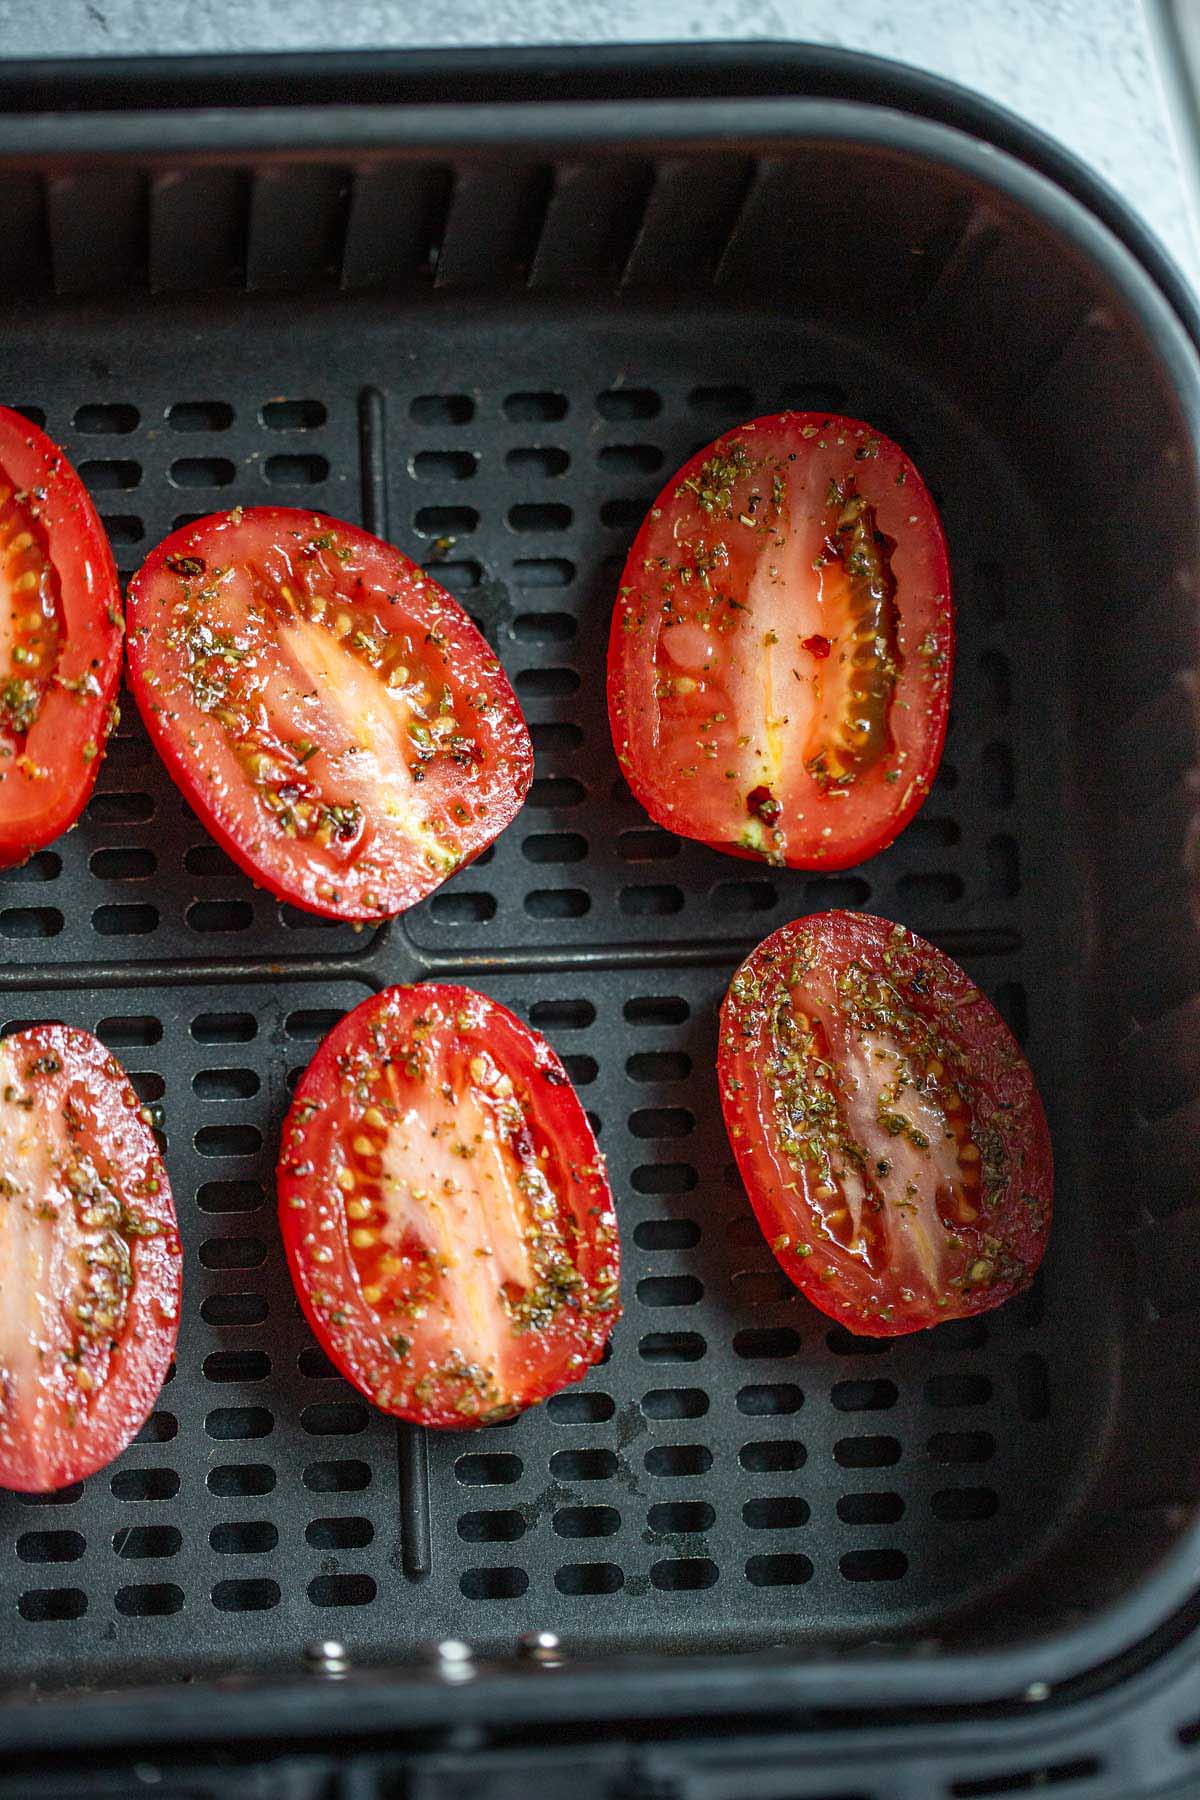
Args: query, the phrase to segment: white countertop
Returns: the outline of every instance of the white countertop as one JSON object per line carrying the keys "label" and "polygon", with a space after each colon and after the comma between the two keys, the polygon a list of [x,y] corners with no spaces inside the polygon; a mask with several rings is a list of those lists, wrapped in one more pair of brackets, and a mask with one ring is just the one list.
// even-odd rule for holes
{"label": "white countertop", "polygon": [[1180,150],[1173,136],[1143,0],[890,0],[710,0],[706,7],[693,0],[448,0],[442,11],[408,0],[277,0],[270,6],[247,5],[244,0],[19,0],[5,0],[5,53],[11,56],[116,55],[199,52],[686,40],[791,39],[858,49],[910,63],[983,92],[1051,134],[1097,169],[1143,215],[1196,285],[1200,287],[1200,251],[1185,197]]}

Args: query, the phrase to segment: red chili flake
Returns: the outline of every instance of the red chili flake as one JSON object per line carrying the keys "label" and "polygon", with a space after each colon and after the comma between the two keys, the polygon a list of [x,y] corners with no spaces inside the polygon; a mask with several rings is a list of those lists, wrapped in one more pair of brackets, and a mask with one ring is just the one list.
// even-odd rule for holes
{"label": "red chili flake", "polygon": [[831,641],[823,635],[814,634],[801,640],[801,647],[820,660],[827,658],[831,650]]}

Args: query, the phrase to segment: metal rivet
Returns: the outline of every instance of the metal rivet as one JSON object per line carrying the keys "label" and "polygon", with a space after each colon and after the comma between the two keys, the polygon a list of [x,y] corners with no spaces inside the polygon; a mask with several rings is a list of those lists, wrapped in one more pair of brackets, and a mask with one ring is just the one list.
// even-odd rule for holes
{"label": "metal rivet", "polygon": [[518,1652],[524,1658],[545,1666],[555,1666],[563,1661],[560,1638],[553,1632],[543,1630],[523,1634],[518,1640]]}
{"label": "metal rivet", "polygon": [[1037,1680],[1029,1684],[1024,1691],[1024,1699],[1029,1702],[1036,1703],[1046,1701],[1050,1696],[1051,1690],[1049,1684],[1042,1680]]}
{"label": "metal rivet", "polygon": [[446,1639],[424,1647],[425,1656],[436,1665],[438,1673],[447,1681],[464,1681],[473,1678],[475,1671],[472,1647],[464,1641],[455,1639]]}
{"label": "metal rivet", "polygon": [[305,1661],[313,1672],[332,1678],[343,1676],[349,1671],[350,1664],[345,1645],[335,1640],[323,1640],[306,1645],[304,1652]]}

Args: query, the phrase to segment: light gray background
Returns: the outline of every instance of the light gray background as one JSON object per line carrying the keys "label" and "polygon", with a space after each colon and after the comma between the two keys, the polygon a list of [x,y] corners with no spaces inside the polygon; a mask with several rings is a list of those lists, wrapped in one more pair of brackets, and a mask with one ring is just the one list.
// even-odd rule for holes
{"label": "light gray background", "polygon": [[[1185,198],[1181,154],[1173,133],[1143,0],[707,0],[449,0],[440,10],[428,0],[233,0],[0,0],[4,55],[16,57],[331,48],[765,38],[797,39],[865,50],[917,65],[977,89],[1020,113],[1089,161],[1141,212],[1196,284],[1200,286],[1200,251]],[[1200,7],[1200,0],[1171,0],[1181,8]]]}

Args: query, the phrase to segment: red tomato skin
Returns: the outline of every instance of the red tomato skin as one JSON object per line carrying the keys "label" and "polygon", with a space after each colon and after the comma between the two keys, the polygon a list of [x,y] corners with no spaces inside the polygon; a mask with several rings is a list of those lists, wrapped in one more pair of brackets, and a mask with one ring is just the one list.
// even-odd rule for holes
{"label": "red tomato skin", "polygon": [[[82,1480],[108,1465],[128,1447],[154,1408],[170,1369],[179,1330],[182,1289],[182,1253],[171,1189],[153,1132],[124,1070],[107,1049],[88,1032],[56,1023],[31,1027],[4,1040],[7,1046],[33,1057],[52,1055],[62,1064],[63,1075],[38,1078],[54,1085],[57,1103],[85,1095],[105,1126],[105,1145],[119,1148],[121,1174],[136,1191],[137,1210],[158,1228],[154,1235],[134,1238],[131,1248],[134,1274],[126,1328],[111,1358],[107,1379],[95,1393],[76,1397],[80,1424],[47,1444],[34,1442],[0,1414],[0,1487],[31,1493],[50,1492]],[[144,1186],[148,1179],[159,1184],[152,1192]]]}
{"label": "red tomato skin", "polygon": [[[846,1291],[845,1281],[856,1273],[853,1261],[837,1246],[823,1241],[809,1258],[779,1246],[780,1237],[813,1230],[808,1172],[802,1172],[804,1217],[786,1196],[797,1172],[774,1151],[766,1118],[768,1103],[754,1069],[762,1039],[748,1050],[742,1036],[746,1012],[729,989],[721,1007],[717,1073],[724,1121],[744,1188],[765,1237],[784,1272],[813,1305],[858,1336],[894,1337],[993,1309],[1029,1285],[1042,1261],[1050,1228],[1053,1185],[1053,1154],[1045,1113],[1029,1065],[998,1012],[957,964],[913,933],[882,918],[838,910],[809,916],[784,925],[762,942],[740,967],[764,976],[791,963],[800,933],[815,928],[822,932],[834,967],[859,957],[875,968],[885,947],[915,956],[932,980],[931,999],[952,1011],[959,1043],[974,1059],[975,1088],[986,1097],[986,1112],[1001,1108],[1021,1122],[1004,1196],[987,1221],[1003,1224],[1002,1238],[1024,1265],[1024,1276],[970,1291],[951,1290],[940,1307],[906,1306],[898,1294],[887,1292],[887,1270],[875,1293],[887,1299],[889,1318]],[[827,1281],[822,1272],[831,1266],[836,1273]]]}
{"label": "red tomato skin", "polygon": [[[337,902],[318,897],[317,884],[323,869],[287,877],[248,845],[244,833],[226,821],[228,793],[219,779],[206,779],[199,759],[182,749],[157,700],[155,657],[150,649],[153,588],[169,556],[185,556],[210,546],[211,534],[230,524],[231,514],[211,514],[172,533],[157,546],[128,586],[128,683],[153,743],[181,792],[219,845],[252,880],[280,900],[323,917],[355,922],[378,922],[407,910],[434,891],[447,877],[420,869],[394,882],[381,907],[366,904],[362,885],[345,884]],[[495,670],[487,679],[503,715],[494,730],[492,750],[509,771],[505,791],[490,796],[485,829],[480,829],[458,867],[467,867],[514,820],[523,803],[533,777],[533,746],[518,701],[490,646],[452,595],[396,547],[347,522],[302,509],[263,507],[240,509],[239,520],[280,531],[336,532],[340,540],[370,553],[386,553],[400,586],[418,579],[438,596],[437,626],[445,633],[456,664],[484,661]]]}
{"label": "red tomato skin", "polygon": [[108,538],[81,479],[55,443],[21,415],[0,406],[0,466],[8,483],[32,497],[40,489],[45,498],[35,499],[59,581],[65,633],[57,674],[69,682],[92,676],[97,692],[81,694],[52,682],[25,743],[31,763],[51,770],[50,778],[32,779],[10,769],[0,788],[0,868],[16,866],[63,834],[75,823],[93,791],[108,736],[118,719],[114,702],[121,672],[123,623],[120,586]]}
{"label": "red tomato skin", "polygon": [[[829,825],[831,834],[789,849],[781,859],[785,866],[836,871],[856,866],[890,846],[924,804],[942,756],[948,722],[955,646],[949,557],[943,528],[929,489],[903,449],[864,421],[816,412],[789,412],[751,420],[696,452],[666,484],[639,529],[622,574],[612,618],[607,665],[607,689],[611,734],[621,770],[637,801],[662,827],[739,858],[762,862],[762,854],[710,830],[694,812],[691,788],[680,780],[674,760],[661,752],[658,717],[651,698],[653,661],[635,627],[640,612],[658,604],[645,585],[644,564],[658,532],[658,515],[669,515],[683,482],[694,476],[711,454],[735,442],[785,436],[803,447],[822,436],[868,437],[880,446],[877,460],[856,470],[883,471],[895,490],[873,495],[899,543],[895,564],[900,576],[914,530],[927,550],[930,576],[915,612],[909,597],[901,593],[900,612],[918,620],[908,631],[914,643],[924,629],[932,633],[932,653],[919,731],[911,736],[914,753],[903,778],[884,791],[881,767],[859,777],[859,790],[883,791],[886,803],[856,825],[847,801],[822,801],[815,783],[808,781],[814,810],[822,807],[820,830]],[[810,636],[802,645],[816,664],[827,664],[826,640]],[[694,780],[714,790],[722,778],[702,768]],[[900,730],[908,731],[914,721],[892,709]],[[907,697],[903,681],[896,698]],[[904,486],[895,485],[902,470]]]}
{"label": "red tomato skin", "polygon": [[[299,1083],[282,1130],[277,1182],[280,1227],[295,1292],[314,1335],[339,1372],[380,1409],[417,1424],[444,1429],[470,1429],[508,1417],[582,1379],[602,1356],[621,1311],[616,1303],[604,1314],[573,1315],[551,1332],[528,1332],[529,1353],[522,1390],[503,1411],[470,1419],[437,1397],[421,1403],[386,1390],[399,1384],[399,1367],[387,1357],[376,1320],[363,1299],[348,1250],[343,1202],[329,1169],[321,1167],[319,1138],[305,1112],[314,1103],[326,1113],[339,1105],[343,1090],[337,1063],[375,1024],[404,1021],[433,1006],[453,1017],[465,1004],[486,1009],[485,1045],[500,1066],[537,1101],[540,1095],[553,1118],[553,1142],[571,1173],[572,1210],[583,1228],[577,1265],[590,1286],[607,1270],[619,1275],[620,1249],[615,1230],[598,1240],[595,1221],[613,1211],[611,1191],[592,1129],[570,1079],[550,1044],[506,1008],[476,991],[450,984],[432,983],[390,988],[362,1002],[329,1032]],[[332,1261],[315,1266],[308,1252],[313,1235],[332,1250]]]}

